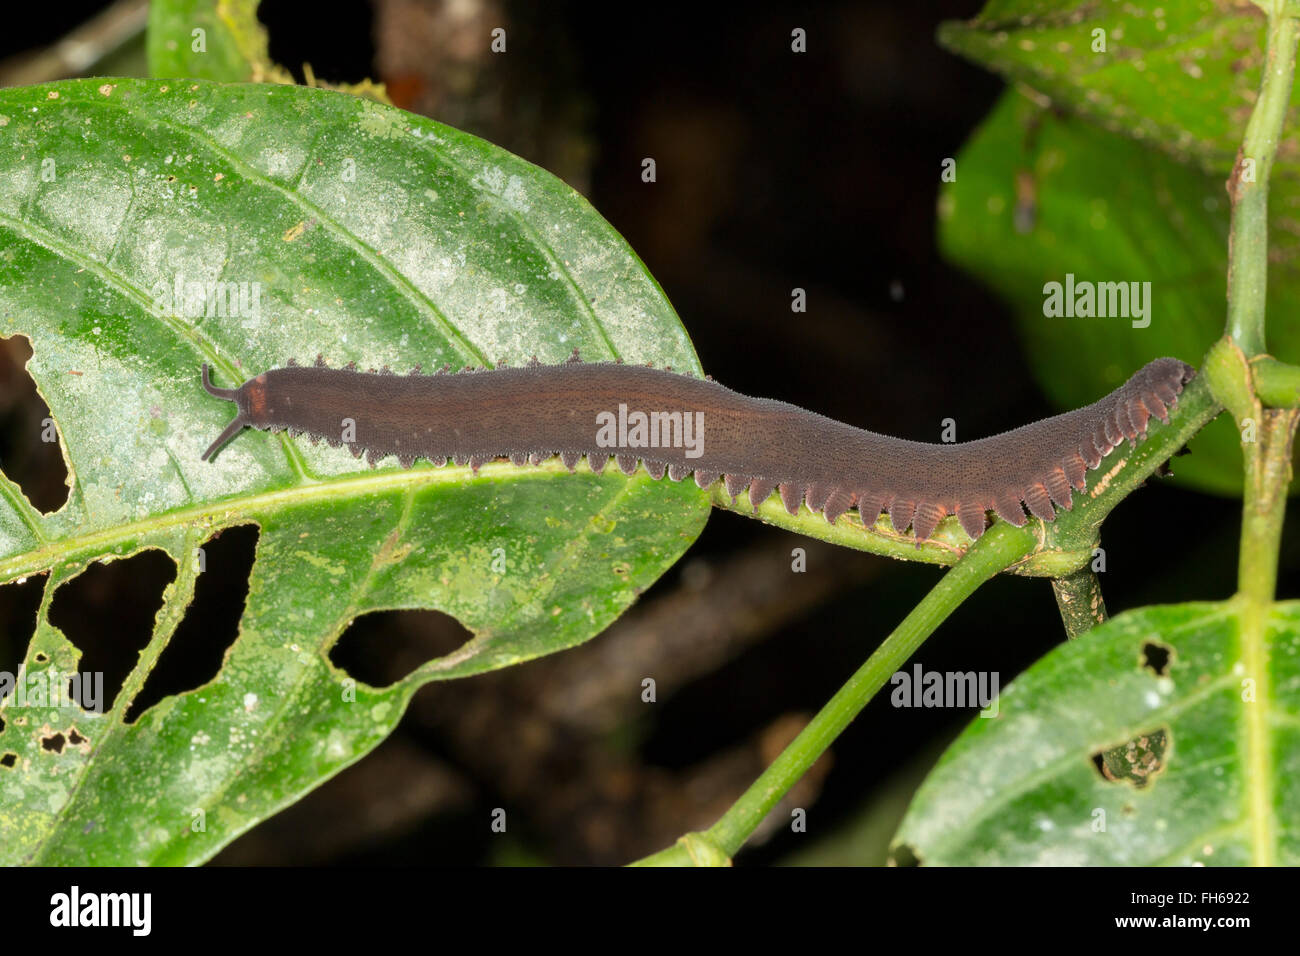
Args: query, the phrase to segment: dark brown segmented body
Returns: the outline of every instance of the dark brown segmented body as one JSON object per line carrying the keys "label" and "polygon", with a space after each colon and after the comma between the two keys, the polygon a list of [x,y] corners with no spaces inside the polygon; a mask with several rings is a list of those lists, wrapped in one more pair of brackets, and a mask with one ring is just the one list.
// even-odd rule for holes
{"label": "dark brown segmented body", "polygon": [[[652,476],[680,480],[692,473],[702,488],[722,477],[733,498],[747,488],[755,506],[777,489],[792,515],[803,502],[832,522],[854,505],[869,526],[886,510],[898,532],[911,527],[918,540],[928,538],[944,515],[955,514],[969,535],[981,534],[988,510],[1019,526],[1027,520],[1022,504],[1035,516],[1052,521],[1056,507],[1071,507],[1071,489],[1084,489],[1086,472],[1123,441],[1144,437],[1150,417],[1163,419],[1194,371],[1181,361],[1163,357],[1143,367],[1121,387],[1092,405],[988,438],[957,444],[926,444],[876,434],[779,401],[743,396],[712,381],[634,364],[578,362],[565,363],[434,375],[397,375],[295,365],[267,371],[233,390],[212,388],[204,365],[204,385],[212,394],[237,402],[240,414],[204,454],[205,460],[244,425],[306,433],[336,444],[345,443],[372,462],[393,454],[407,467],[418,457],[442,463],[449,459],[475,467],[500,456],[522,465],[559,454],[570,469],[583,457],[599,472],[613,455],[629,475],[641,460]],[[690,458],[687,447],[603,447],[597,443],[599,415],[617,414],[621,404],[631,411],[703,413],[702,455]],[[355,434],[345,434],[350,419]]]}

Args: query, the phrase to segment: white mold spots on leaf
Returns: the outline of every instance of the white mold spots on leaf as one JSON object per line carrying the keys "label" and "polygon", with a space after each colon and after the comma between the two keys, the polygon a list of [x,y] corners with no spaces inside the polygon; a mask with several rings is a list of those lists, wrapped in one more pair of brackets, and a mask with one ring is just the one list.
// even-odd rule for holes
{"label": "white mold spots on leaf", "polygon": [[35,190],[38,182],[38,168],[33,164],[21,164],[0,170],[0,211],[16,218]]}
{"label": "white mold spots on leaf", "polygon": [[487,167],[474,175],[470,181],[474,187],[498,197],[506,207],[517,213],[526,213],[530,211],[531,205],[522,179],[519,175],[507,174],[501,167]]}
{"label": "white mold spots on leaf", "polygon": [[306,159],[304,149],[295,145],[266,146],[253,158],[252,163],[259,171],[272,178],[282,180],[288,180],[296,177]]}
{"label": "white mold spots on leaf", "polygon": [[46,225],[101,261],[107,258],[129,207],[131,196],[128,173],[109,166],[65,166],[58,170],[56,182],[46,184],[37,193],[36,212]]}

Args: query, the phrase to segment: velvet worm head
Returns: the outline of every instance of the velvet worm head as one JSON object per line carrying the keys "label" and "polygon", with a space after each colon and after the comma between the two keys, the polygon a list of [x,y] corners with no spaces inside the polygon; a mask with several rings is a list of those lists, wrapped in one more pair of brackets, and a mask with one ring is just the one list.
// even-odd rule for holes
{"label": "velvet worm head", "polygon": [[220,398],[237,402],[238,415],[222,432],[202,455],[202,460],[210,460],[218,449],[250,422],[247,412],[247,404],[242,393],[244,389],[232,389],[218,388],[212,385],[209,373],[209,367],[206,363],[201,366],[201,377],[203,386],[208,393]]}

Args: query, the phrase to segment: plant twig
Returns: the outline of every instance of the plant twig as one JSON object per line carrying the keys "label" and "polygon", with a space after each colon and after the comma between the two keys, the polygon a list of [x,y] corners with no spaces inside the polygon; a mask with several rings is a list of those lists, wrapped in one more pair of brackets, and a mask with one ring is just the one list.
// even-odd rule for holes
{"label": "plant twig", "polygon": [[[1260,6],[1269,14],[1266,57],[1260,93],[1249,122],[1237,164],[1227,186],[1234,202],[1229,252],[1229,311],[1226,336],[1210,353],[1208,365],[1216,395],[1228,406],[1242,431],[1245,478],[1238,586],[1235,598],[1244,680],[1251,681],[1253,693],[1244,711],[1244,749],[1248,771],[1246,799],[1253,861],[1257,866],[1273,864],[1277,842],[1271,701],[1273,691],[1268,626],[1276,591],[1278,555],[1291,470],[1292,450],[1300,408],[1264,408],[1262,398],[1279,399],[1278,405],[1294,405],[1297,392],[1296,370],[1271,360],[1251,361],[1264,352],[1265,300],[1267,274],[1267,197],[1268,181],[1291,96],[1299,26],[1296,6],[1276,0]],[[1254,182],[1245,180],[1246,159],[1255,159]]]}
{"label": "plant twig", "polygon": [[1271,409],[1263,411],[1258,440],[1245,448],[1246,475],[1237,601],[1244,677],[1253,683],[1253,697],[1244,710],[1245,749],[1249,768],[1248,800],[1253,862],[1260,866],[1272,865],[1277,839],[1277,825],[1274,796],[1275,769],[1272,765],[1273,741],[1271,727],[1272,668],[1268,624],[1275,596],[1278,556],[1288,487],[1291,479],[1292,448],[1300,409]]}
{"label": "plant twig", "polygon": [[1256,392],[1264,406],[1279,408],[1300,406],[1300,367],[1278,361],[1270,356],[1259,356],[1251,361],[1254,373]]}
{"label": "plant twig", "polygon": [[1267,286],[1268,182],[1280,139],[1291,94],[1300,22],[1280,12],[1285,5],[1278,2],[1268,18],[1267,48],[1260,89],[1227,188],[1233,205],[1229,243],[1227,332],[1249,359],[1265,351],[1265,311]]}
{"label": "plant twig", "polygon": [[1072,554],[1090,554],[1097,540],[1102,522],[1123,499],[1146,481],[1202,428],[1221,412],[1221,399],[1213,392],[1203,371],[1186,385],[1178,400],[1177,410],[1168,426],[1153,421],[1147,438],[1131,449],[1123,445],[1102,462],[1086,491],[1077,495],[1072,510],[1058,514],[1055,521],[1045,526],[1047,545]]}
{"label": "plant twig", "polygon": [[1098,576],[1091,568],[1085,567],[1069,575],[1051,580],[1058,607],[1068,637],[1073,639],[1105,621],[1107,614]]}
{"label": "plant twig", "polygon": [[697,862],[726,860],[733,856],[769,812],[930,634],[979,586],[1031,551],[1038,542],[1028,530],[997,521],[938,583],[734,805],[705,833],[688,834],[672,847],[639,861],[642,865],[690,865]]}

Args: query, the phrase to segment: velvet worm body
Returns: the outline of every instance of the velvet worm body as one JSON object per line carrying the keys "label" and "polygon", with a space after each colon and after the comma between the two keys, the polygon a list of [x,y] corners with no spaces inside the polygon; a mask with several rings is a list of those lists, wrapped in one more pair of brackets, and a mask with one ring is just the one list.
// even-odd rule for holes
{"label": "velvet worm body", "polygon": [[900,534],[910,527],[918,541],[928,538],[945,515],[954,514],[972,538],[984,531],[989,510],[1020,527],[1029,513],[1048,522],[1071,505],[1072,491],[1086,488],[1086,473],[1122,442],[1144,439],[1151,416],[1168,422],[1168,411],[1195,370],[1175,358],[1161,358],[1146,365],[1119,388],[1094,404],[984,439],[954,444],[929,444],[879,435],[783,402],[741,395],[715,382],[646,366],[580,362],[576,354],[566,363],[427,375],[378,373],[290,363],[252,378],[236,389],[214,388],[205,364],[201,376],[208,393],[237,403],[238,415],[202,456],[206,459],[245,426],[307,434],[366,455],[371,465],[392,454],[407,468],[418,458],[473,467],[503,457],[520,466],[558,455],[571,471],[583,456],[597,473],[613,458],[629,476],[640,461],[651,476],[679,481],[692,473],[702,489],[721,478],[733,500],[746,489],[755,508],[776,489],[792,516],[804,502],[831,523],[853,506],[868,527],[885,511]]}

